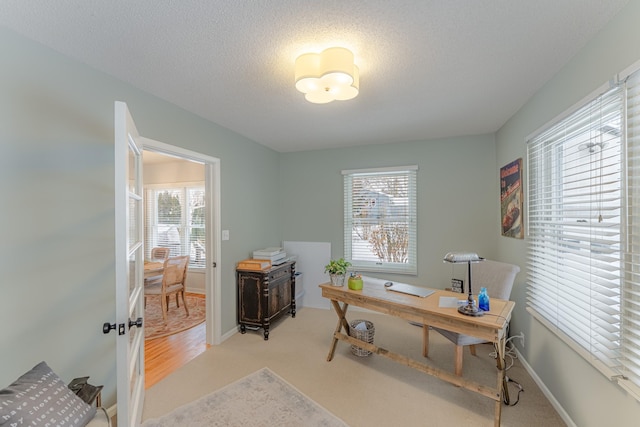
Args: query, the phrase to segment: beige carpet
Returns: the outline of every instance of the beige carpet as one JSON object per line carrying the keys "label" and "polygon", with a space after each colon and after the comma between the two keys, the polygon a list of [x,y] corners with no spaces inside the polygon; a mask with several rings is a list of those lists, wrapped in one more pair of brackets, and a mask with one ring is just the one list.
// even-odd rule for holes
{"label": "beige carpet", "polygon": [[163,318],[160,300],[160,296],[151,295],[146,297],[145,320],[145,340],[149,340],[167,336],[189,329],[205,321],[206,315],[205,297],[186,294],[185,297],[189,311],[189,317],[187,315],[180,298],[180,307],[176,306],[175,295],[171,296],[168,310],[167,323],[165,323]]}
{"label": "beige carpet", "polygon": [[[266,366],[300,391],[352,427],[369,426],[493,426],[494,402],[488,398],[460,388],[377,355],[359,357],[352,354],[348,344],[339,341],[335,356],[330,363],[326,359],[337,318],[333,311],[302,307],[294,318],[286,317],[272,325],[269,341],[264,341],[261,331],[249,331],[244,335],[237,333],[220,345],[212,347],[192,361],[146,391],[143,419],[158,417],[225,386]],[[547,427],[566,425],[517,359],[506,374],[524,387],[517,406],[502,406],[502,426]],[[348,319],[366,319],[375,323],[375,344],[416,359],[421,360],[421,329],[397,318],[371,313],[356,312],[350,309]],[[464,376],[490,386],[495,386],[495,360],[491,357],[492,345],[479,345],[476,358],[464,350]],[[437,333],[431,333],[429,364],[453,372],[453,345]],[[512,390],[512,398],[518,393]]]}
{"label": "beige carpet", "polygon": [[348,427],[343,422],[303,394],[266,367],[223,388],[179,408],[160,418],[145,421],[141,427],[170,427],[179,426],[202,427],[218,426],[223,427],[262,427],[267,426],[290,427],[302,426],[315,427]]}

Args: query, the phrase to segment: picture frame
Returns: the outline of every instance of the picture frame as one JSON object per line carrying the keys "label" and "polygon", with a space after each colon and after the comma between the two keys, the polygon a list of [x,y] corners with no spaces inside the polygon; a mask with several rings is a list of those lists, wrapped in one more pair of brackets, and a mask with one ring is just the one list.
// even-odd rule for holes
{"label": "picture frame", "polygon": [[502,236],[520,239],[524,239],[523,202],[522,173],[522,157],[515,160],[500,168],[500,192],[501,214],[501,222],[500,227]]}
{"label": "picture frame", "polygon": [[461,279],[452,278],[451,281],[451,290],[454,292],[461,293],[465,292],[463,291],[464,285],[464,281]]}

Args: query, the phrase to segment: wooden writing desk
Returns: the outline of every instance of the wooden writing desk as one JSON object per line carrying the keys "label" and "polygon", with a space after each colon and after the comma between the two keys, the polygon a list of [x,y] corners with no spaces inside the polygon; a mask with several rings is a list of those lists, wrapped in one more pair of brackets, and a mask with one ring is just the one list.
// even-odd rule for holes
{"label": "wooden writing desk", "polygon": [[[495,401],[495,411],[494,422],[496,427],[500,425],[502,397],[505,375],[505,365],[504,361],[507,326],[515,304],[511,301],[491,299],[491,311],[481,317],[466,316],[458,313],[457,308],[447,308],[439,307],[440,296],[455,297],[461,299],[462,294],[439,290],[424,298],[387,290],[380,279],[364,278],[363,290],[358,291],[350,290],[347,286],[336,287],[328,283],[320,285],[323,297],[330,299],[338,317],[338,321],[333,337],[327,360],[332,360],[338,340],[344,341],[446,381],[483,395]],[[349,331],[350,326],[345,317],[349,304],[402,318],[411,321],[485,339],[495,344],[497,356],[497,375],[495,388],[475,382],[382,348],[350,336]],[[428,334],[428,329],[424,328],[424,335]]]}

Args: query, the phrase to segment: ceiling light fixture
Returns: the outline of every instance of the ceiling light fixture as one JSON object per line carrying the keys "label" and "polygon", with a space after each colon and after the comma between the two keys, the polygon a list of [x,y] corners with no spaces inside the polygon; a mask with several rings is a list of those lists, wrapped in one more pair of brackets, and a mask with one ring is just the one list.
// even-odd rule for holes
{"label": "ceiling light fixture", "polygon": [[310,102],[321,104],[330,102],[334,100],[348,100],[357,96],[359,92],[359,69],[354,63],[354,54],[346,48],[338,47],[331,47],[319,53],[309,53],[299,56],[295,63],[295,83],[296,89],[305,94],[305,99]]}

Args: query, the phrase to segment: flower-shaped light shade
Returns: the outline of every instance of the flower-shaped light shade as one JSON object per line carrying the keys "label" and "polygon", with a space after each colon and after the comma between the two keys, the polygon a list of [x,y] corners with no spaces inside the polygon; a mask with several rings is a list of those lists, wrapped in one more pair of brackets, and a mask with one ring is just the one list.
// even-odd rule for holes
{"label": "flower-shaped light shade", "polygon": [[308,53],[297,57],[295,65],[295,81],[296,89],[305,94],[305,98],[311,103],[326,103],[336,100],[346,100],[351,99],[358,95],[359,89],[359,69],[354,63],[354,57],[352,52],[345,48],[334,47],[327,49],[320,53]]}

